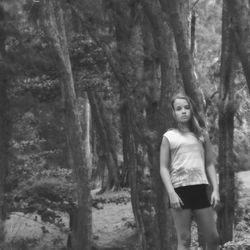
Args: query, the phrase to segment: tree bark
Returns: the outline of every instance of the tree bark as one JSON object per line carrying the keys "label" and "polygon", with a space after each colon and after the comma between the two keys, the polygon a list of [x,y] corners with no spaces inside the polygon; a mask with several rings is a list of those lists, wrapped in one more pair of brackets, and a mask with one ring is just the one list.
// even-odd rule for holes
{"label": "tree bark", "polygon": [[91,169],[92,163],[91,136],[91,129],[92,131],[91,125],[91,121],[92,117],[91,116],[90,105],[88,97],[87,92],[84,92],[82,96],[77,99],[78,103],[78,110],[80,110],[81,126],[83,130],[84,128],[85,133],[83,133],[83,140],[86,154],[87,158],[86,157],[87,162],[87,166],[89,166],[88,171],[88,176],[89,180],[91,180],[92,172],[92,167]]}
{"label": "tree bark", "polygon": [[230,11],[232,16],[233,24],[232,22],[233,28],[233,36],[236,46],[237,52],[239,56],[244,72],[247,82],[249,92],[250,90],[250,12],[249,1],[247,0],[243,0],[239,1],[235,0],[229,0],[228,2]]}
{"label": "tree bark", "polygon": [[[156,205],[161,247],[161,249],[176,249],[176,237],[171,214],[168,208],[168,201],[162,197],[167,197],[166,192],[161,180],[159,168],[160,164],[159,159],[159,147],[162,138],[162,134],[169,128],[173,126],[173,119],[170,105],[170,101],[175,92],[180,88],[177,83],[176,78],[177,60],[177,56],[174,51],[174,41],[173,34],[167,24],[164,24],[163,15],[159,5],[155,1],[144,0],[142,3],[144,11],[145,12],[150,23],[154,41],[154,44],[159,58],[161,77],[160,98],[158,107],[150,116],[152,130],[156,131],[157,136],[154,141],[149,147],[149,157],[152,167],[152,174],[155,194],[157,198]],[[154,83],[156,89],[158,85]]]}
{"label": "tree bark", "polygon": [[[141,177],[143,171],[140,167],[138,152],[138,147],[140,144],[137,137],[140,136],[142,141],[148,141],[148,135],[141,136],[146,128],[147,121],[145,120],[141,123],[142,127],[138,130],[137,124],[135,122],[139,116],[143,118],[137,104],[141,101],[141,97],[138,89],[140,85],[140,79],[138,79],[141,71],[137,65],[141,65],[140,56],[141,51],[135,34],[138,27],[131,15],[128,5],[128,1],[117,2],[113,0],[112,8],[115,27],[115,33],[117,40],[117,52],[118,56],[115,58],[105,44],[97,38],[95,32],[89,31],[91,36],[103,50],[107,57],[112,70],[119,83],[121,100],[121,114],[122,134],[124,149],[124,160],[129,169],[132,205],[135,217],[139,230],[139,236],[142,249],[162,249],[160,239],[159,227],[158,224],[163,217],[158,217],[154,214],[160,210],[156,206],[155,191],[157,187],[152,191],[151,178],[148,181]],[[156,176],[158,173],[158,179],[154,180],[156,184],[160,182],[159,175],[159,170],[157,174],[159,153],[155,147],[156,154],[153,153],[154,158],[151,162],[155,168],[154,172]],[[166,243],[165,227],[163,228],[165,222],[160,225],[162,230],[161,237]],[[168,80],[174,85],[175,81],[171,81],[172,77],[166,75],[167,69],[162,77]],[[168,90],[163,83],[162,88],[166,90],[164,98],[168,95]],[[162,198],[165,194],[158,196],[157,200],[162,204]],[[161,103],[169,104],[169,100],[162,99]],[[170,117],[165,117],[166,113],[162,108],[161,112],[167,120]],[[165,214],[164,206],[161,206],[161,212]],[[158,146],[161,139],[158,137]],[[134,54],[139,50],[139,55]],[[161,52],[164,56],[165,51]],[[80,17],[81,15],[75,10]],[[158,123],[162,124],[162,120]],[[160,190],[164,190],[162,186]],[[166,41],[162,40],[163,44]],[[174,76],[175,73],[171,72]],[[174,45],[172,43],[170,47]],[[139,94],[139,99],[137,95]]]}
{"label": "tree bark", "polygon": [[196,22],[196,13],[193,9],[192,11],[191,20],[191,25],[190,29],[191,27],[190,43],[191,43],[190,45],[191,55],[194,56],[195,50],[195,38]]}
{"label": "tree bark", "polygon": [[143,61],[142,58],[141,30],[140,23],[135,22],[133,14],[136,11],[129,6],[129,1],[125,1],[121,2],[115,2],[112,10],[114,15],[116,32],[117,50],[119,65],[119,71],[114,72],[119,82],[119,86],[121,105],[120,111],[122,136],[124,165],[129,170],[129,185],[131,189],[131,199],[132,207],[138,229],[140,249],[158,249],[156,247],[148,242],[145,221],[152,212],[151,207],[146,211],[141,210],[141,197],[139,187],[141,184],[140,174],[142,171],[138,158],[138,149],[139,143],[136,134],[136,123],[137,117],[140,112],[137,105],[140,100],[136,99],[136,94],[140,94],[136,88],[141,82]]}
{"label": "tree bark", "polygon": [[10,129],[10,121],[8,115],[8,107],[7,86],[7,81],[1,74],[0,79],[0,242],[4,242],[4,222],[6,218],[6,204],[5,199],[6,179],[8,171],[8,165],[9,151]]}
{"label": "tree bark", "polygon": [[144,250],[149,249],[147,239],[145,234],[147,230],[144,219],[145,219],[145,215],[141,209],[141,202],[140,198],[139,189],[140,182],[138,174],[139,164],[137,158],[137,145],[134,134],[133,127],[134,122],[133,119],[133,112],[131,112],[131,108],[127,105],[123,105],[121,112],[122,113],[121,118],[121,123],[123,127],[123,144],[127,149],[125,152],[124,158],[128,164],[129,168],[129,185],[131,189],[131,200],[133,212],[135,219],[138,231],[139,247]]}
{"label": "tree bark", "polygon": [[0,5],[1,18],[0,23],[0,243],[4,242],[5,237],[4,224],[6,217],[6,203],[5,199],[6,185],[6,178],[8,173],[9,157],[9,146],[11,127],[10,118],[8,114],[9,110],[9,102],[7,92],[11,70],[9,66],[6,62],[7,54],[6,56],[5,43],[7,38],[6,25],[7,20],[4,11]]}
{"label": "tree bark", "polygon": [[[130,73],[132,72],[135,76],[140,74],[140,70],[134,71],[130,64],[133,60],[127,54],[133,52],[127,47],[130,43],[131,35],[131,29],[127,27],[123,28],[131,21],[130,14],[130,10],[127,12],[124,11],[127,7],[127,1],[122,2],[113,2],[111,9],[114,13],[115,26],[116,30],[115,34],[117,39],[117,53],[114,55],[106,44],[99,39],[97,33],[93,30],[88,29],[88,26],[85,26],[89,34],[96,44],[101,47],[106,56],[113,73],[119,83],[120,88],[121,112],[120,111],[121,119],[121,127],[122,133],[124,165],[123,167],[129,171],[129,184],[131,188],[131,196],[132,206],[138,230],[140,245],[144,250],[146,246],[143,220],[140,208],[138,193],[138,188],[139,182],[138,178],[137,157],[136,158],[137,150],[137,145],[133,144],[135,143],[134,133],[134,129],[133,124],[136,113],[133,109],[134,108],[131,97],[128,93],[128,86],[133,88],[136,84],[135,81],[133,86],[129,86],[132,78]],[[85,22],[84,16],[78,11],[79,6],[72,6],[73,11],[78,15],[82,22]],[[123,14],[128,14],[127,16],[123,16]],[[136,60],[133,62],[137,62],[137,58]]]}
{"label": "tree bark", "polygon": [[235,191],[234,174],[233,140],[234,130],[234,116],[235,112],[234,97],[234,87],[233,89],[234,75],[235,47],[232,37],[233,35],[232,29],[231,16],[227,0],[223,0],[222,28],[222,42],[221,65],[220,93],[219,116],[219,155],[218,159],[219,171],[219,180],[220,192],[222,207],[219,212],[218,223],[222,244],[228,241],[232,241],[233,236]]}
{"label": "tree bark", "polygon": [[64,98],[65,119],[67,135],[73,159],[73,166],[72,166],[77,185],[77,199],[78,203],[77,214],[75,224],[73,227],[72,236],[72,249],[77,250],[91,250],[91,209],[90,190],[88,176],[89,163],[88,158],[88,153],[86,150],[86,140],[82,140],[86,137],[86,123],[82,129],[81,122],[80,113],[78,109],[77,101],[74,87],[74,83],[68,49],[66,33],[65,34],[64,14],[58,1],[50,0],[43,0],[43,12],[44,16],[43,19],[47,32],[51,39],[60,60],[61,72],[62,91]]}
{"label": "tree bark", "polygon": [[92,115],[96,129],[96,130],[99,135],[100,140],[104,153],[104,157],[109,173],[108,187],[109,189],[113,187],[116,189],[120,186],[118,174],[118,162],[116,152],[114,148],[115,147],[114,142],[112,135],[111,129],[112,125],[109,122],[105,116],[106,113],[104,105],[96,92],[92,90],[88,90],[87,92],[91,108]]}
{"label": "tree bark", "polygon": [[197,77],[195,73],[193,60],[191,52],[189,48],[189,45],[187,33],[187,29],[183,20],[183,9],[180,7],[188,1],[184,0],[160,0],[161,5],[163,10],[168,14],[169,18],[169,23],[174,35],[178,57],[180,71],[182,76],[183,84],[184,89],[187,95],[191,97],[195,104],[195,111],[200,116],[199,122],[201,126],[205,127],[204,120],[204,100],[203,95],[198,85],[197,81]]}

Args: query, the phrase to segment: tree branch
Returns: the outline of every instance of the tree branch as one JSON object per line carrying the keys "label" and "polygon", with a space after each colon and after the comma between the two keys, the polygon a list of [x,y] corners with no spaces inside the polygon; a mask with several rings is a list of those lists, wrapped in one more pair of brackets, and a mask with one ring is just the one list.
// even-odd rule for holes
{"label": "tree branch", "polygon": [[191,10],[192,11],[194,11],[195,6],[197,5],[200,0],[196,0],[194,4],[192,5]]}

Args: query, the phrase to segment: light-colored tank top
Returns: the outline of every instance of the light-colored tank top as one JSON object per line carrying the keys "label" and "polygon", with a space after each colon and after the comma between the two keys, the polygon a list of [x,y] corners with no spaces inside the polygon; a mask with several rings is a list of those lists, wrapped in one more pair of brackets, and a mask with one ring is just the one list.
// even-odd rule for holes
{"label": "light-colored tank top", "polygon": [[208,184],[208,180],[206,174],[205,169],[204,148],[202,142],[198,140],[194,133],[190,132],[181,132],[177,129],[169,129],[164,135],[168,140],[170,144],[170,153],[171,157],[170,164],[170,175],[172,184],[174,188],[182,186],[194,185],[203,184]]}

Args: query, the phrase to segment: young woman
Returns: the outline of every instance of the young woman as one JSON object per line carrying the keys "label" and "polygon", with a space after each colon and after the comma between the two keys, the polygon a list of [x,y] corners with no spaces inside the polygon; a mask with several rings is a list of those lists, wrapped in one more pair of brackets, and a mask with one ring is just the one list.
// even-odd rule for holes
{"label": "young woman", "polygon": [[[192,105],[190,100],[187,96],[178,94],[174,97],[171,103],[174,118],[178,127],[174,129],[169,129],[163,136],[160,153],[160,171],[161,177],[168,193],[171,210],[177,234],[178,244],[178,250],[187,250],[190,248],[191,236],[190,230],[191,226],[191,218],[193,214],[206,243],[206,250],[219,250],[219,238],[214,217],[214,208],[218,205],[219,199],[219,195],[217,179],[215,168],[213,162],[213,156],[211,146],[207,132],[199,126],[197,119],[194,114]],[[210,200],[207,196],[206,187],[210,183],[212,187],[212,192]]]}

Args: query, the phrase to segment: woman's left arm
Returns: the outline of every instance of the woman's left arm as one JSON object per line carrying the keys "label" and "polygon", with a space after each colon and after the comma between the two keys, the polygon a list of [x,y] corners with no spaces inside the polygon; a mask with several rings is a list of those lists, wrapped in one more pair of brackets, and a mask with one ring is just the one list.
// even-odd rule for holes
{"label": "woman's left arm", "polygon": [[211,143],[208,135],[206,135],[205,138],[205,157],[206,171],[208,179],[212,187],[211,201],[211,205],[215,208],[219,204],[220,200],[219,191],[218,180],[216,170],[214,164],[214,154],[213,152]]}

